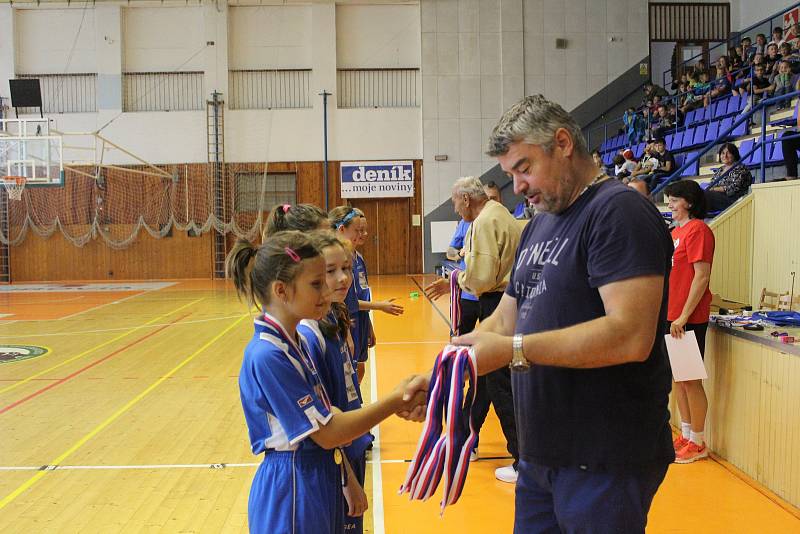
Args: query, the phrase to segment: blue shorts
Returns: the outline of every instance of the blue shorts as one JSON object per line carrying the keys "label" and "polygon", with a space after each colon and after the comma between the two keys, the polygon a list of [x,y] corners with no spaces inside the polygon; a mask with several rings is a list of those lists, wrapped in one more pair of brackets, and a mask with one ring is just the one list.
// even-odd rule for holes
{"label": "blue shorts", "polygon": [[332,452],[319,449],[306,451],[275,451],[267,452],[255,475],[251,488],[248,505],[248,516],[250,532],[255,534],[272,533],[321,534],[341,534],[343,527],[343,500],[340,469],[334,462]]}
{"label": "blue shorts", "polygon": [[625,474],[583,470],[577,467],[552,468],[521,460],[519,464],[515,503],[515,534],[559,534],[563,533],[600,534],[644,534],[648,512],[654,496],[667,472],[668,464],[661,464],[640,470],[633,474]]}

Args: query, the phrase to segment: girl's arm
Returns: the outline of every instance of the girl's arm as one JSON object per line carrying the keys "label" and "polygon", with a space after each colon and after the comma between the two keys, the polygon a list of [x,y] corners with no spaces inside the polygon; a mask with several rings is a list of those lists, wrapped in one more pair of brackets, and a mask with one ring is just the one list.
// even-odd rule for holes
{"label": "girl's arm", "polygon": [[410,412],[417,406],[426,403],[426,393],[421,391],[408,401],[403,401],[403,393],[406,386],[413,377],[405,379],[387,396],[375,403],[367,405],[359,409],[335,414],[326,424],[310,435],[311,439],[321,447],[325,449],[332,449],[346,444],[363,435],[380,422],[397,412]]}
{"label": "girl's arm", "polygon": [[358,481],[355,475],[347,457],[343,455],[343,464],[347,474],[347,483],[343,488],[343,493],[348,506],[347,515],[351,517],[358,517],[363,515],[368,508],[368,502],[366,494],[363,488]]}
{"label": "girl's arm", "polygon": [[395,298],[392,298],[385,301],[375,301],[377,302],[359,300],[359,310],[365,311],[368,310],[374,310],[381,311],[388,314],[397,316],[402,314],[404,312],[404,308],[400,305],[394,303]]}

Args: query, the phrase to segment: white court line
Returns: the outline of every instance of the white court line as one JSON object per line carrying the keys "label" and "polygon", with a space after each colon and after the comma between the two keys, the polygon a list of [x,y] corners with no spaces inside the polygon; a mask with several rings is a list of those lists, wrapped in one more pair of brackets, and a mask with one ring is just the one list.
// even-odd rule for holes
{"label": "white court line", "polygon": [[[132,465],[65,465],[51,466],[47,465],[39,466],[0,466],[0,472],[5,471],[32,471],[47,470],[51,471],[74,470],[146,470],[169,469],[209,469],[242,468],[258,467],[261,462],[247,463],[227,463],[222,462],[213,464],[154,464]],[[406,463],[409,461],[400,459],[401,460],[384,460],[380,462],[383,464],[389,464]],[[375,460],[370,460],[366,463],[375,464]]]}
{"label": "white court line", "polygon": [[[385,534],[382,477],[380,447],[380,436],[379,425],[376,425],[372,430],[374,437],[373,447],[371,452],[373,468],[372,471],[372,477],[373,497],[372,501],[373,519],[373,532],[376,534]],[[370,372],[371,402],[376,403],[378,399],[377,382],[377,361],[375,347],[369,349],[370,361]]]}
{"label": "white court line", "polygon": [[150,292],[157,291],[162,288],[156,288],[154,289],[146,290],[141,293],[139,293],[114,301],[94,307],[66,316],[60,318],[57,320],[64,320],[73,318],[82,314],[90,311],[94,311],[105,307],[111,305],[118,304],[133,298],[150,293]]}
{"label": "white court line", "polygon": [[[18,333],[13,335],[0,335],[0,339],[9,338],[17,338],[23,336],[27,338],[50,337],[73,335],[79,335],[114,332],[117,331],[130,330],[129,326],[114,328],[79,331],[73,331],[52,333],[36,334]],[[198,319],[190,321],[182,321],[180,325],[192,324],[215,321],[240,317],[241,313],[236,315],[216,317],[204,319]],[[175,323],[162,323],[160,324],[144,324],[134,328],[141,328],[139,329],[154,328],[171,325]]]}

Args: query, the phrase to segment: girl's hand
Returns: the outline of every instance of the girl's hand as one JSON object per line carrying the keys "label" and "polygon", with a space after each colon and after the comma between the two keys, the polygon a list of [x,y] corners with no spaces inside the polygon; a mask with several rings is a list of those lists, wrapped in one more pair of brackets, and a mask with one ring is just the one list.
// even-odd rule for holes
{"label": "girl's hand", "polygon": [[403,314],[404,308],[400,305],[394,303],[395,297],[390,299],[377,303],[379,310],[390,315],[397,316]]}
{"label": "girl's hand", "polygon": [[347,485],[343,487],[343,493],[347,504],[348,510],[347,515],[350,517],[358,517],[363,515],[368,508],[368,502],[366,494],[351,471]]}
{"label": "girl's hand", "polygon": [[377,342],[375,333],[374,328],[371,322],[370,321],[370,325],[368,333],[368,347],[371,348],[375,347]]}

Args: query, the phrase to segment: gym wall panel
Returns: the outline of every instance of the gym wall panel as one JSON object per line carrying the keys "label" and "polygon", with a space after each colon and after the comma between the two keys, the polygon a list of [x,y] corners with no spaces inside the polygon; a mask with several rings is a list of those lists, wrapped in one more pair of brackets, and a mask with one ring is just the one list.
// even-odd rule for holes
{"label": "gym wall panel", "polygon": [[63,9],[14,9],[15,25],[14,37],[16,52],[16,74],[47,74],[92,73],[97,72],[97,63],[95,37],[95,12],[92,6],[75,3],[75,7]]}
{"label": "gym wall panel", "polygon": [[[800,505],[800,462],[796,462],[796,452],[800,446],[800,413],[796,408],[800,403],[800,357],[781,352],[770,347],[732,336],[716,328],[709,328],[707,340],[705,362],[709,377],[704,383],[709,402],[709,412],[705,429],[706,440],[711,450],[795,506]],[[672,425],[680,426],[677,406],[672,398],[671,407]]]}
{"label": "gym wall panel", "polygon": [[[365,68],[420,67],[420,5],[336,5],[336,46],[337,68]],[[457,21],[457,14],[453,20]]]}
{"label": "gym wall panel", "polygon": [[[751,296],[752,302],[757,302],[761,291],[765,287],[772,291],[781,292],[791,292],[792,280],[791,271],[800,275],[800,239],[797,238],[796,229],[800,227],[800,181],[789,181],[755,185],[753,189],[755,202],[754,209],[753,278]],[[795,296],[800,292],[800,277],[795,282]]]}
{"label": "gym wall panel", "polygon": [[312,67],[311,24],[311,16],[312,10],[310,6],[268,6],[229,6],[229,68],[233,70],[242,69],[303,69]]}
{"label": "gym wall panel", "polygon": [[122,67],[124,72],[162,72],[185,71],[204,71],[204,57],[202,51],[207,47],[204,32],[205,27],[202,7],[188,5],[179,7],[124,7],[123,12],[123,58]]}
{"label": "gym wall panel", "polygon": [[753,233],[753,196],[750,195],[719,217],[713,220],[710,225],[715,237],[715,255],[712,269],[710,287],[712,293],[719,295],[726,300],[742,303],[750,303],[752,291],[752,267]]}

